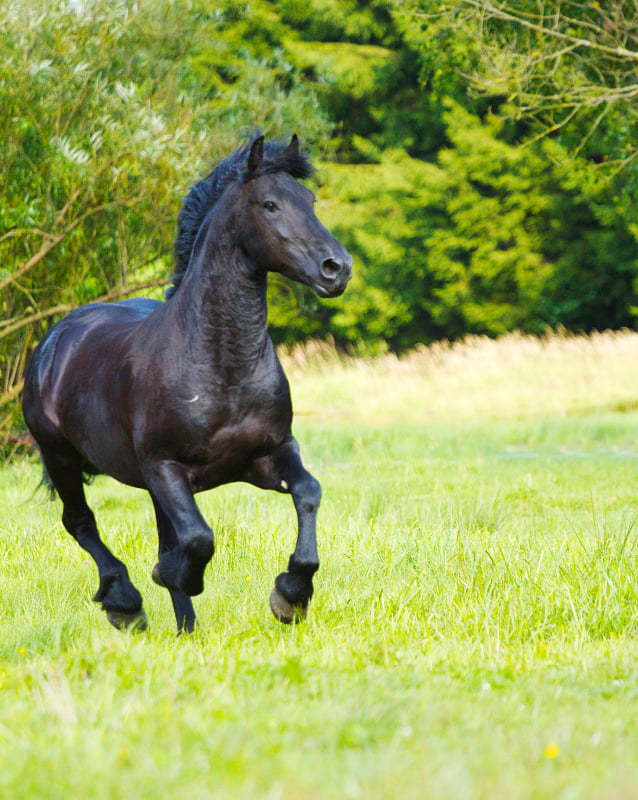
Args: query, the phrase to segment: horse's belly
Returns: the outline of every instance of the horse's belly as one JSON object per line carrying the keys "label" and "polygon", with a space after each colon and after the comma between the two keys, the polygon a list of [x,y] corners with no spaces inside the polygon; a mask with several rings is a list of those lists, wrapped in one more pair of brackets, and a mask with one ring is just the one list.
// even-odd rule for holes
{"label": "horse's belly", "polygon": [[82,453],[99,474],[106,474],[122,483],[140,488],[144,488],[144,481],[139,468],[139,464],[128,442],[112,431],[110,437],[96,446],[93,441],[87,446],[81,446]]}

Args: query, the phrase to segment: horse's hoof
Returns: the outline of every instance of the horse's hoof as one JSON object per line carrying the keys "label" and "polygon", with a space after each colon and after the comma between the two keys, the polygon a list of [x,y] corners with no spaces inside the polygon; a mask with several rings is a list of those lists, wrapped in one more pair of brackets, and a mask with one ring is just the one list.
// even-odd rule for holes
{"label": "horse's hoof", "polygon": [[109,622],[120,631],[135,632],[140,632],[146,630],[148,626],[148,622],[146,614],[142,608],[139,612],[129,613],[118,611],[107,611],[106,615]]}
{"label": "horse's hoof", "polygon": [[153,581],[158,585],[165,588],[165,585],[161,579],[160,574],[160,563],[156,562],[152,570],[151,576]]}
{"label": "horse's hoof", "polygon": [[271,611],[278,621],[284,624],[291,624],[303,621],[307,615],[307,606],[294,606],[290,604],[278,590],[274,588],[271,593],[269,599]]}

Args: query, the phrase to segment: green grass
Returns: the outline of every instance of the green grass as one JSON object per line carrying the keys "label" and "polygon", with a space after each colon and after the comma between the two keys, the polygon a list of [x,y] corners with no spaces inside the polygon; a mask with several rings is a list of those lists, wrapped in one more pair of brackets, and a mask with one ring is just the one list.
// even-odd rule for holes
{"label": "green grass", "polygon": [[268,611],[268,594],[294,545],[294,517],[291,500],[236,484],[198,498],[217,533],[218,551],[207,572],[206,591],[195,602],[202,628],[194,637],[176,639],[168,594],[149,580],[157,544],[151,506],[144,494],[100,478],[87,492],[108,544],[125,560],[145,602],[151,629],[138,637],[118,634],[90,598],[97,585],[95,568],[62,528],[59,505],[33,493],[39,478],[37,465],[20,461],[0,473],[2,570],[0,580],[0,798],[272,798],[601,799],[638,798],[638,438],[638,376],[631,379],[638,336],[536,344],[531,340],[476,343],[445,353],[431,351],[400,362],[385,357],[372,362],[293,358],[287,364],[299,414],[296,429],[307,462],[324,486],[319,528],[322,563],[308,620],[295,628],[279,627]]}

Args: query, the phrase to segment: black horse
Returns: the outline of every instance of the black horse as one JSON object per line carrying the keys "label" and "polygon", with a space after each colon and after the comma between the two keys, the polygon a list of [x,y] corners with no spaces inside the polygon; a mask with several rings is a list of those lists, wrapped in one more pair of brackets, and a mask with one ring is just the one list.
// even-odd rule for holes
{"label": "black horse", "polygon": [[275,271],[312,287],[321,298],[341,295],[351,276],[352,257],[315,217],[313,193],[296,180],[311,175],[311,163],[300,151],[296,135],[287,146],[256,135],[189,191],[179,215],[176,247],[177,273],[163,303],[148,299],[92,304],[73,311],[54,326],[37,347],[26,370],[23,400],[24,418],[39,447],[45,468],[45,479],[61,496],[65,528],[96,561],[100,583],[95,597],[117,629],[146,627],[141,595],[130,580],[126,567],[101,540],[82,485],[87,475],[104,474],[150,492],[156,515],[159,539],[159,559],[152,572],[153,579],[170,592],[179,631],[192,631],[196,622],[191,597],[202,592],[204,570],[214,551],[214,535],[195,504],[194,493],[239,480],[292,496],[298,517],[298,538],[286,572],[278,576],[269,601],[277,619],[288,624],[304,616],[313,591],[312,576],[318,568],[316,517],[321,495],[320,483],[303,467],[297,444],[291,433],[292,410],[289,386],[267,331],[267,271]]}

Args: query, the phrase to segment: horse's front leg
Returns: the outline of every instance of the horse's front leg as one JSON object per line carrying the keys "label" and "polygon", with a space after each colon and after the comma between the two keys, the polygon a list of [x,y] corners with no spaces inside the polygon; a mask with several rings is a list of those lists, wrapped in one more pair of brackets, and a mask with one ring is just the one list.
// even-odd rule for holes
{"label": "horse's front leg", "polygon": [[[146,485],[155,503],[167,519],[166,528],[170,527],[176,540],[171,549],[160,553],[158,562],[153,569],[152,576],[155,582],[171,591],[191,596],[200,594],[203,590],[203,577],[205,568],[214,553],[214,534],[203,518],[195,502],[185,471],[176,462],[165,462],[144,465],[143,472]],[[183,609],[189,617],[189,608],[182,603]]]}
{"label": "horse's front leg", "polygon": [[313,593],[312,579],[319,566],[316,536],[316,519],[321,497],[321,488],[319,483],[303,466],[296,441],[292,436],[271,454],[257,459],[253,462],[250,473],[250,481],[261,488],[271,489],[292,495],[298,519],[298,535],[295,549],[289,560],[287,571],[277,576],[270,598],[270,609],[278,620],[287,624],[299,621],[306,617],[308,605]]}

